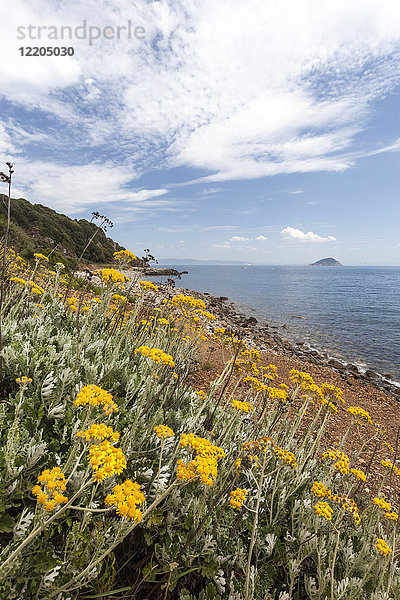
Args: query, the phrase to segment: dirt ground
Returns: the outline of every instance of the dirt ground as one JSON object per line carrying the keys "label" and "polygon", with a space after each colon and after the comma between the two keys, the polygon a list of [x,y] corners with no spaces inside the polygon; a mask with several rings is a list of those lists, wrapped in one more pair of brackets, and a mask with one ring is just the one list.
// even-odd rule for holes
{"label": "dirt ground", "polygon": [[[386,478],[381,491],[400,509],[400,478],[394,473],[390,474],[387,469],[380,464],[383,459],[388,459],[400,468],[400,404],[398,400],[360,380],[352,379],[332,368],[309,363],[296,357],[289,357],[271,350],[261,352],[263,366],[274,364],[277,368],[279,376],[275,383],[289,383],[289,371],[294,368],[309,373],[318,385],[326,382],[337,386],[342,390],[345,403],[338,407],[338,412],[330,417],[329,426],[324,434],[323,449],[331,447],[333,443],[340,443],[352,421],[352,416],[345,411],[349,407],[360,407],[369,412],[374,424],[379,424],[381,430],[385,433],[365,444],[365,440],[374,435],[374,429],[369,425],[353,427],[342,450],[352,455],[358,454],[355,466],[368,473],[366,482],[362,484],[366,493],[376,493],[386,474]],[[221,346],[217,341],[209,341],[201,354],[201,359],[197,370],[190,379],[190,384],[197,389],[207,390],[211,382],[219,376],[227,360],[227,352],[224,350],[224,362]],[[384,440],[394,448],[393,453],[384,445]]]}

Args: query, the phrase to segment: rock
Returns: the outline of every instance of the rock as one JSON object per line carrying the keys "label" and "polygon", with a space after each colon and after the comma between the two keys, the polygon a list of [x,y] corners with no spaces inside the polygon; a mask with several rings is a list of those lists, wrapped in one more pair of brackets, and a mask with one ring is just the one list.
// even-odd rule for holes
{"label": "rock", "polygon": [[382,377],[392,380],[394,379],[394,378],[393,374],[389,373],[384,373],[383,372]]}
{"label": "rock", "polygon": [[332,358],[333,359],[328,360],[328,364],[334,368],[340,371],[346,371],[346,366],[337,360]]}
{"label": "rock", "polygon": [[377,379],[379,377],[377,373],[371,370],[367,369],[365,372],[365,376],[371,379]]}
{"label": "rock", "polygon": [[316,358],[315,358],[312,356],[306,356],[305,359],[306,361],[316,365],[320,364],[319,363]]}

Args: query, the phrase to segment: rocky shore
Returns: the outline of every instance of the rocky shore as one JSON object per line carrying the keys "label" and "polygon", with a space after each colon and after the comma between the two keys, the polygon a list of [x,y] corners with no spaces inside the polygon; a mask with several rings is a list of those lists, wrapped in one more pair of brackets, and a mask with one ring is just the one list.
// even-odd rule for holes
{"label": "rocky shore", "polygon": [[347,363],[331,356],[327,352],[319,351],[302,341],[292,343],[278,331],[286,329],[285,325],[281,326],[271,325],[263,321],[258,321],[255,317],[246,315],[239,311],[235,304],[226,297],[215,297],[207,293],[201,293],[183,288],[173,288],[164,284],[157,284],[164,297],[171,297],[179,293],[189,294],[204,301],[209,311],[216,316],[217,320],[213,323],[213,327],[223,327],[227,329],[232,329],[236,336],[245,340],[248,345],[255,347],[261,351],[267,351],[293,358],[297,358],[304,362],[323,367],[327,367],[339,374],[350,386],[357,381],[364,383],[395,397],[400,400],[400,384],[394,380],[392,375],[388,373],[382,374],[354,363]]}

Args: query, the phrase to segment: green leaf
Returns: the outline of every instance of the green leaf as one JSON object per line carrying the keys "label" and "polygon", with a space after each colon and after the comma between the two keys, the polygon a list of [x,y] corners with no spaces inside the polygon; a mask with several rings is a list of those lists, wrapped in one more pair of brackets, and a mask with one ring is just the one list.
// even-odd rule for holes
{"label": "green leaf", "polygon": [[8,533],[12,531],[14,526],[15,522],[13,517],[5,513],[0,516],[0,533]]}

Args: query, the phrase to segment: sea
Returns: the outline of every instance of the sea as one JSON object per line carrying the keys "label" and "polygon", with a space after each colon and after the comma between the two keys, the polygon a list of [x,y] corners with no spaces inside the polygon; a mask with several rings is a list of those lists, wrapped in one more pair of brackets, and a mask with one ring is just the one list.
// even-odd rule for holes
{"label": "sea", "polygon": [[303,342],[320,351],[325,351],[333,357],[387,374],[391,374],[393,380],[400,381],[400,267],[352,266],[331,267],[327,266],[277,266],[167,265],[180,271],[188,271],[175,286],[219,296],[225,296],[235,303],[240,311],[272,326],[278,326],[277,333],[293,342]]}

